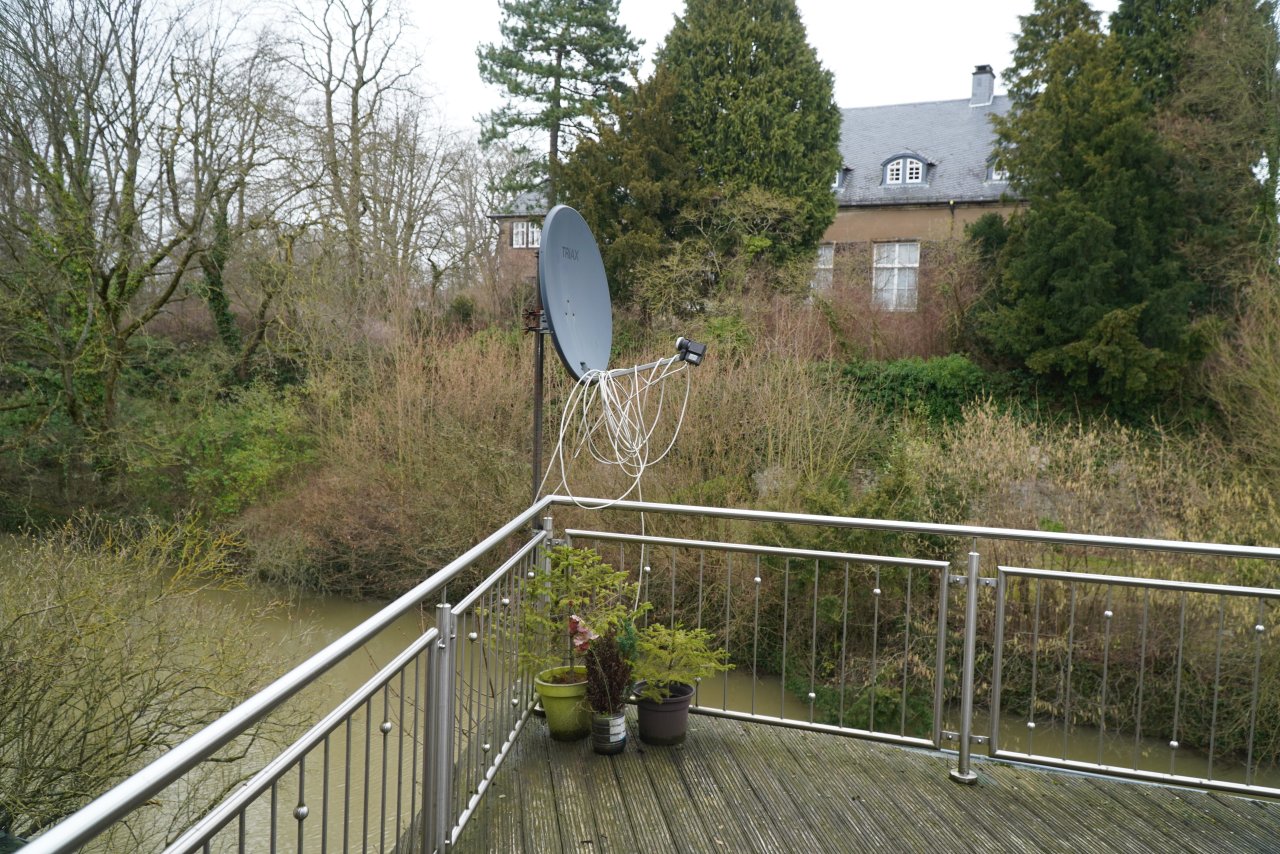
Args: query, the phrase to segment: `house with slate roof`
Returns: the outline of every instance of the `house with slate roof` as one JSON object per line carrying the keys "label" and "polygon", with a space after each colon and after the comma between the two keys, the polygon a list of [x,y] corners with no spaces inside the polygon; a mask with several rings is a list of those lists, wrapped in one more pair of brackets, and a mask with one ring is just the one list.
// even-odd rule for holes
{"label": "house with slate roof", "polygon": [[834,182],[839,211],[819,250],[817,284],[856,288],[864,282],[873,308],[893,312],[920,311],[928,279],[930,249],[943,242],[963,239],[965,226],[988,212],[1010,213],[1016,205],[1004,174],[993,165],[994,133],[989,118],[1008,112],[1008,97],[994,95],[995,74],[989,65],[979,65],[973,73],[969,99],[843,109],[840,149],[844,166]]}
{"label": "house with slate roof", "polygon": [[[1019,203],[992,158],[996,138],[989,117],[1007,113],[1008,97],[994,95],[995,75],[990,65],[978,65],[972,74],[971,93],[967,99],[843,109],[840,148],[843,166],[832,182],[839,209],[819,248],[812,286],[845,305],[872,339],[888,335],[899,342],[883,355],[931,354],[939,350],[940,281],[955,257],[955,242],[964,238],[964,227],[988,212],[1011,213]],[[519,278],[535,277],[534,259],[539,237],[537,222],[546,208],[540,197],[534,194],[520,197],[509,213],[494,216],[500,227],[499,258],[505,270]]]}

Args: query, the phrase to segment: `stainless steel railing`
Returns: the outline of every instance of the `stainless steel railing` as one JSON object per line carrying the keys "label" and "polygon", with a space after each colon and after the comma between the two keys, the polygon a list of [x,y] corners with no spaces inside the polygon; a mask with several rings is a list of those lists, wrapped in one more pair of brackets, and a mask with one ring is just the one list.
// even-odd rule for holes
{"label": "stainless steel railing", "polygon": [[[242,851],[276,847],[284,835],[296,836],[299,850],[308,843],[307,829],[319,823],[311,817],[331,806],[324,824],[341,819],[341,828],[321,832],[316,847],[324,851],[337,834],[335,846],[362,834],[360,850],[366,850],[370,840],[400,838],[406,823],[430,840],[441,838],[457,821],[449,818],[451,754],[468,743],[469,731],[454,737],[453,673],[457,666],[452,619],[429,640],[424,636],[266,768],[222,806],[180,839],[198,849],[213,850],[208,833],[233,833],[232,845]],[[219,750],[344,661],[400,618],[431,604],[487,561],[508,561],[503,549],[511,536],[527,531],[551,502],[549,497],[533,505],[482,541],[352,630],[160,758],[31,841],[23,850],[33,853],[77,851],[174,784],[181,786],[184,775],[201,765],[216,760]],[[397,769],[403,756],[418,771],[416,781],[409,770],[409,811],[399,810],[396,830],[382,828],[382,799],[372,797],[373,782],[392,767],[384,762],[376,767],[371,724],[380,706],[385,708],[377,726],[379,742],[412,729],[417,740],[393,755]],[[302,796],[292,809],[280,807],[281,785],[319,748],[330,789],[320,792],[321,808],[315,811],[306,799],[307,774],[294,778]],[[421,681],[415,680],[413,702],[396,719],[386,714],[393,701],[391,687],[415,670]],[[341,780],[329,778],[324,746],[332,749],[337,731],[344,732]],[[371,782],[362,788],[359,803],[352,805],[353,780]],[[281,818],[287,811],[298,828],[282,829]],[[403,805],[405,789],[399,776],[394,787]],[[410,687],[395,691],[396,709]],[[255,811],[267,817],[253,822]]]}
{"label": "stainless steel railing", "polygon": [[[720,677],[718,703],[707,698],[707,686],[698,686],[693,708],[707,714],[850,734],[919,746],[939,746],[939,733],[910,726],[907,709],[921,674],[911,663],[922,653],[935,659],[926,680],[933,722],[941,719],[943,635],[935,630],[912,633],[917,622],[946,623],[947,561],[618,533],[568,528],[564,533],[571,541],[616,546],[618,566],[628,566],[627,545],[637,552],[629,561],[640,569],[643,596],[655,606],[649,618],[711,631],[750,677],[749,694],[731,701],[731,672]],[[832,722],[817,719],[818,691],[823,686],[818,659],[820,633],[822,643],[839,650],[824,657],[840,662],[841,679]],[[869,622],[863,628],[871,646],[858,651],[850,643],[850,617],[859,598],[870,604]],[[859,683],[867,698],[865,717],[846,707],[851,668],[865,669],[870,676]],[[762,677],[767,672],[778,700],[762,712]],[[788,690],[804,698],[804,713],[788,708]],[[904,630],[889,638],[887,625],[901,619]]]}
{"label": "stainless steel railing", "polygon": [[[1266,640],[1280,613],[1280,590],[1051,571],[1000,566],[997,581],[990,747],[994,756],[1141,779],[1189,784],[1245,793],[1280,794],[1280,786],[1259,780],[1260,765],[1273,766],[1280,751],[1280,734],[1271,726],[1260,732],[1259,715],[1264,706],[1275,708],[1277,684],[1272,680],[1263,696],[1263,655],[1275,647]],[[1024,733],[1000,711],[1015,696],[1018,722],[1026,724]],[[1051,617],[1052,602],[1066,604],[1065,620]],[[1016,745],[1005,746],[1005,740],[1020,734]],[[1080,662],[1080,652],[1091,652],[1090,660]],[[1078,720],[1091,722],[1083,733]]]}
{"label": "stainless steel railing", "polygon": [[[738,669],[698,687],[698,712],[920,746],[958,748],[954,779],[972,781],[971,748],[984,745],[992,757],[1275,796],[1280,789],[1260,772],[1280,756],[1280,732],[1271,716],[1280,684],[1275,625],[1280,549],[674,505],[621,501],[564,533],[570,541],[598,546],[607,559],[638,576],[655,619],[708,629],[727,647]],[[525,579],[542,557],[551,519],[514,549],[506,545],[551,507],[575,502],[556,496],[545,498],[377,614],[170,753],[31,842],[32,853],[75,850],[195,768],[403,615],[430,605],[436,624],[218,807],[182,834],[171,850],[445,850],[474,813],[532,709],[531,675],[522,669],[517,649]],[[1221,585],[1239,573],[1271,579],[1264,585]],[[1122,741],[1130,758],[1120,761],[1107,751]],[[1161,573],[1199,576],[1195,580],[1149,577]]]}
{"label": "stainless steel railing", "polygon": [[[1273,796],[1280,795],[1280,775],[1263,773],[1280,761],[1280,716],[1275,713],[1280,681],[1276,632],[1280,549],[1237,545],[621,502],[612,505],[611,532],[570,530],[571,537],[615,547],[614,560],[639,567],[650,589],[670,584],[669,592],[653,596],[656,617],[711,627],[753,677],[750,706],[737,711],[699,701],[699,711],[886,740],[956,749],[955,780],[975,781],[970,751],[984,748],[988,756],[1133,778]],[[756,545],[773,541],[840,540],[832,531],[898,536],[893,558]],[[756,713],[762,645],[786,651],[766,662],[769,678],[809,701],[807,712]],[[614,533],[635,525],[625,517],[639,514],[650,531],[711,528],[732,533],[722,542]],[[1264,578],[1271,587],[1214,583],[1235,578]],[[823,637],[824,604],[840,616]],[[771,620],[760,620],[760,601],[772,593]],[[794,534],[800,527],[828,529],[808,537]],[[897,714],[886,722],[880,714],[888,702]],[[713,613],[703,605],[714,598],[719,604]]]}

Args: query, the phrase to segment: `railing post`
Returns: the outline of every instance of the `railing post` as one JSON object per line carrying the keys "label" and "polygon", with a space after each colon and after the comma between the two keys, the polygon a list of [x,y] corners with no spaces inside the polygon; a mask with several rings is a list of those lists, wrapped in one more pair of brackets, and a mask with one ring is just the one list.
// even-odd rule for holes
{"label": "railing post", "polygon": [[973,724],[974,676],[976,645],[977,595],[979,568],[979,555],[976,549],[968,554],[968,571],[966,581],[966,611],[962,677],[961,724],[958,767],[949,773],[954,781],[969,784],[976,782],[977,774],[970,769],[970,753]]}
{"label": "railing post", "polygon": [[454,620],[449,604],[437,604],[437,638],[431,649],[431,688],[426,706],[425,729],[429,747],[424,753],[428,758],[428,766],[423,775],[427,785],[423,801],[424,829],[424,854],[444,852],[451,841],[449,831],[453,823],[451,812],[453,775],[453,746],[452,742],[454,698]]}

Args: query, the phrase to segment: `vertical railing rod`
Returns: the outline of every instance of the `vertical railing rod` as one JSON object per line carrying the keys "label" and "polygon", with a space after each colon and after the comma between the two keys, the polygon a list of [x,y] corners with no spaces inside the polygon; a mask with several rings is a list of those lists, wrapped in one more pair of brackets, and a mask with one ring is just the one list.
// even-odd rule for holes
{"label": "vertical railing rod", "polygon": [[779,690],[779,717],[785,717],[786,701],[786,682],[788,651],[788,632],[790,584],[789,580],[790,558],[786,558],[784,564],[783,589],[784,600],[781,642],[781,672]]}
{"label": "vertical railing rod", "polygon": [[844,727],[845,711],[846,677],[848,626],[848,611],[850,567],[848,561],[844,561],[844,580],[842,610],[841,652],[840,661],[839,700],[839,717],[838,722],[839,726]]}
{"label": "vertical railing rod", "polygon": [[1003,656],[1004,646],[1006,603],[1008,592],[1008,579],[1004,572],[997,567],[995,628],[993,645],[992,680],[990,703],[989,745],[988,750],[989,755],[994,755],[999,751],[1000,731]]}
{"label": "vertical railing rod", "polygon": [[399,692],[397,723],[397,763],[396,786],[396,808],[393,832],[399,840],[401,833],[401,825],[403,816],[404,759],[406,707],[406,666],[399,671]]}
{"label": "vertical railing rod", "polygon": [[330,761],[331,739],[330,734],[326,734],[323,741],[322,803],[321,810],[321,831],[320,850],[321,854],[328,854],[328,834],[330,799]]}
{"label": "vertical railing rod", "polygon": [[371,696],[366,700],[364,709],[365,725],[364,754],[363,765],[361,843],[360,849],[363,854],[369,850],[371,775],[373,701]]}
{"label": "vertical railing rod", "polygon": [[676,553],[674,548],[670,549],[671,565],[670,590],[670,615],[669,628],[674,630],[676,623],[676,576],[677,572],[676,559]]}
{"label": "vertical railing rod", "polygon": [[1206,778],[1213,780],[1213,765],[1215,756],[1216,734],[1221,678],[1222,641],[1225,625],[1225,595],[1218,595],[1218,620],[1215,643],[1214,686],[1209,740]]}
{"label": "vertical railing rod", "polygon": [[874,586],[872,591],[873,601],[871,676],[868,727],[868,731],[875,731],[875,719],[876,705],[879,683],[878,654],[879,628],[879,608],[882,592],[880,576],[880,567],[876,566],[874,571],[875,575]]}
{"label": "vertical railing rod", "polygon": [[350,813],[351,779],[351,771],[352,763],[351,758],[353,727],[352,722],[353,718],[348,716],[344,725],[344,770],[343,793],[343,811],[342,822],[343,836],[342,851],[346,854],[350,849],[350,829],[351,817]]}
{"label": "vertical railing rod", "polygon": [[1253,785],[1255,769],[1254,760],[1254,752],[1257,728],[1259,702],[1260,670],[1262,651],[1262,640],[1267,628],[1264,623],[1266,602],[1260,597],[1257,601],[1257,615],[1254,627],[1255,637],[1255,649],[1252,692],[1249,720],[1249,734],[1246,758],[1245,781],[1246,785]]}
{"label": "vertical railing rod", "polygon": [[977,781],[977,775],[970,767],[970,753],[973,723],[974,675],[976,646],[977,594],[979,566],[979,557],[976,540],[968,557],[968,570],[966,582],[966,609],[962,677],[961,722],[958,766],[950,772],[951,780],[972,785]]}
{"label": "vertical railing rod", "polygon": [[1027,740],[1027,753],[1034,753],[1034,740],[1036,725],[1035,721],[1038,677],[1039,640],[1041,616],[1042,588],[1042,579],[1036,578],[1035,590],[1031,654],[1031,672],[1030,695],[1028,703]]}
{"label": "vertical railing rod", "polygon": [[[729,553],[726,557],[726,576],[724,630],[724,643],[727,650],[730,646],[730,612],[732,581],[732,572],[733,554]],[[728,674],[726,670],[722,675],[722,710],[727,710],[727,701],[729,693]]]}
{"label": "vertical railing rod", "polygon": [[1179,730],[1182,675],[1186,630],[1187,592],[1183,590],[1180,606],[1179,631],[1175,677],[1175,692],[1171,739],[1169,743],[1170,749],[1170,775],[1175,774],[1177,755],[1180,744]]}
{"label": "vertical railing rod", "polygon": [[816,675],[817,671],[816,650],[818,610],[818,602],[820,565],[818,560],[814,560],[814,585],[810,659],[810,685],[808,694],[809,704],[809,724],[813,723],[815,719],[816,685]]}
{"label": "vertical railing rod", "polygon": [[298,760],[298,801],[294,811],[294,817],[296,821],[296,851],[300,854],[304,851],[305,843],[304,823],[309,813],[309,809],[306,803],[306,756],[305,754]]}
{"label": "vertical railing rod", "polygon": [[942,570],[939,586],[939,594],[933,706],[933,744],[935,748],[941,748],[943,724],[944,684],[949,596],[949,568]]}
{"label": "vertical railing rod", "polygon": [[904,618],[904,648],[902,672],[902,680],[899,707],[899,724],[898,735],[906,736],[906,716],[908,692],[908,684],[911,656],[911,633],[912,623],[911,612],[912,606],[913,568],[907,567],[906,602]]}
{"label": "vertical railing rod", "polygon": [[1109,658],[1111,645],[1112,623],[1114,617],[1113,604],[1113,589],[1108,585],[1106,605],[1103,614],[1105,623],[1104,628],[1102,677],[1098,733],[1097,764],[1102,766],[1104,758],[1104,741],[1108,711],[1107,702],[1109,670]]}
{"label": "vertical railing rod", "polygon": [[752,655],[752,680],[750,710],[752,715],[756,715],[756,690],[758,682],[758,670],[759,666],[758,655],[759,625],[760,593],[762,580],[760,555],[756,555],[756,569],[753,581],[754,593],[753,638]]}
{"label": "vertical railing rod", "polygon": [[388,798],[388,773],[390,764],[389,757],[389,738],[393,726],[390,713],[390,688],[388,683],[382,687],[383,711],[382,719],[379,724],[379,730],[381,734],[381,770],[379,816],[379,851],[386,851],[386,833]]}
{"label": "vertical railing rod", "polygon": [[437,646],[441,653],[436,696],[432,700],[436,713],[436,730],[437,747],[434,772],[435,776],[435,850],[443,852],[448,844],[453,820],[450,807],[453,802],[453,776],[454,756],[453,733],[453,712],[456,705],[455,686],[456,650],[453,615],[447,604],[439,610],[439,635]]}
{"label": "vertical railing rod", "polygon": [[1132,766],[1134,770],[1138,769],[1141,750],[1142,724],[1147,648],[1151,588],[1144,588],[1144,593],[1140,637],[1139,676],[1138,676],[1134,742]]}
{"label": "vertical railing rod", "polygon": [[423,707],[422,681],[430,677],[424,672],[423,661],[424,654],[429,659],[431,653],[429,648],[425,652],[415,656],[413,676],[414,696],[412,708],[411,768],[409,794],[409,826],[411,831],[415,821],[419,820],[417,805],[419,761],[418,745],[421,741],[423,762],[427,753],[429,740],[419,726],[419,714]]}
{"label": "vertical railing rod", "polygon": [[1069,585],[1070,593],[1070,601],[1068,621],[1068,634],[1064,675],[1064,701],[1062,758],[1066,759],[1069,755],[1070,736],[1072,729],[1072,719],[1071,712],[1075,627],[1078,593],[1077,586],[1074,582]]}

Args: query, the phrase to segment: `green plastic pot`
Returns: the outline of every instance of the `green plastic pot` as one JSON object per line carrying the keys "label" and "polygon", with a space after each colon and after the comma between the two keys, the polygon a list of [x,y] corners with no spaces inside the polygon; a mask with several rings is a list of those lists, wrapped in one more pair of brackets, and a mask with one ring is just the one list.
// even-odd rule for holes
{"label": "green plastic pot", "polygon": [[[586,701],[586,668],[582,666],[575,667],[563,666],[542,671],[535,676],[535,688],[541,700],[551,737],[559,741],[577,741],[589,735],[591,730],[591,713]],[[578,681],[565,683],[555,680],[571,673],[578,677]]]}

